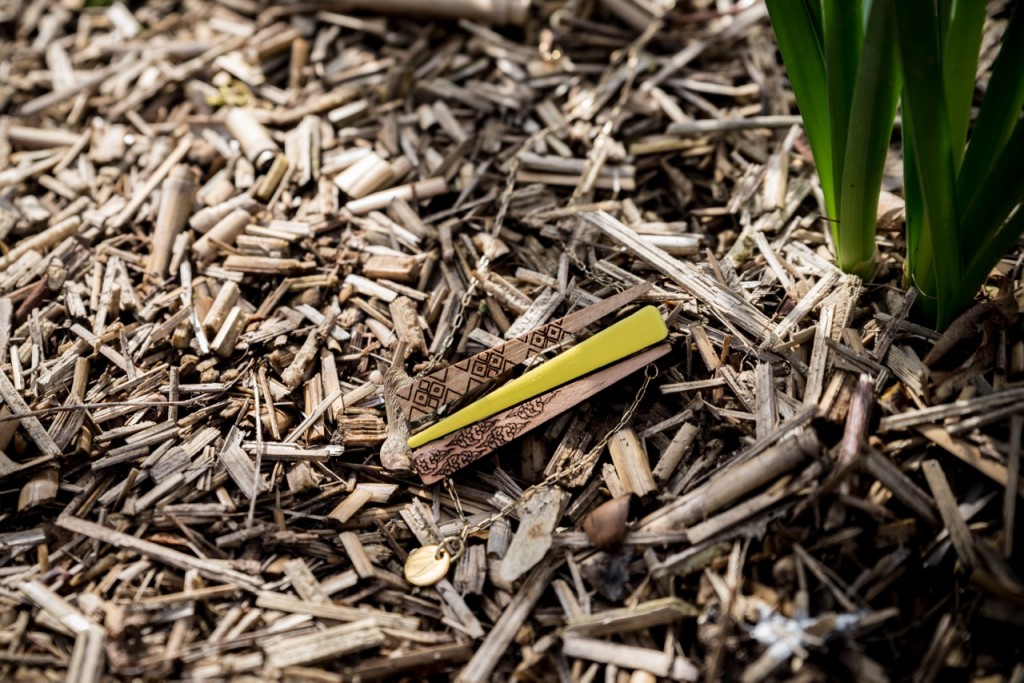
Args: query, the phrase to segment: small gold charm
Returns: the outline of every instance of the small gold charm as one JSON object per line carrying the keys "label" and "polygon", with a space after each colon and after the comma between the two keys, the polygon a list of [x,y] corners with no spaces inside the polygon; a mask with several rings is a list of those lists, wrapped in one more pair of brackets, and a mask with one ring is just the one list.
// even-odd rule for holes
{"label": "small gold charm", "polygon": [[439,545],[427,545],[416,549],[408,555],[404,568],[404,574],[407,581],[414,585],[422,587],[431,586],[437,583],[446,576],[451,564],[451,556],[445,548]]}

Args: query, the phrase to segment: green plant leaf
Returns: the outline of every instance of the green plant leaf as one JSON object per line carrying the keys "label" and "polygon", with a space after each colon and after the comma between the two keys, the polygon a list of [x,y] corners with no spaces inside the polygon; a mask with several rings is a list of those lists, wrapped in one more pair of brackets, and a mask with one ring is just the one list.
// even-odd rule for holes
{"label": "green plant leaf", "polygon": [[817,0],[765,0],[776,37],[797,102],[814,158],[829,217],[835,219],[835,190],[830,131],[827,80],[822,45],[822,35],[820,13],[816,14],[810,3]]}
{"label": "green plant leaf", "polygon": [[894,0],[874,0],[870,9],[860,62],[853,91],[847,138],[842,146],[846,153],[842,172],[837,174],[839,215],[838,261],[842,269],[868,279],[873,275],[875,266],[875,242],[878,199],[900,90],[900,80],[892,7]]}
{"label": "green plant leaf", "polygon": [[938,300],[936,292],[933,245],[930,231],[924,230],[924,210],[916,168],[916,163],[912,140],[905,133],[902,140],[903,151],[905,215],[907,250],[904,263],[904,280],[906,286],[914,286],[919,292],[915,305],[918,317],[933,325],[936,318]]}
{"label": "green plant leaf", "polygon": [[[902,134],[902,150],[904,177],[905,218],[907,250],[904,265],[905,270],[912,264],[916,264],[923,257],[921,240],[922,232],[923,209],[913,150],[913,143],[908,135]],[[925,290],[921,284],[911,281],[914,274],[907,270],[906,275],[907,284],[912,284],[924,294]],[[929,245],[928,258],[931,258]]]}
{"label": "green plant leaf", "polygon": [[970,263],[964,274],[959,293],[959,297],[952,310],[954,315],[966,309],[972,302],[975,294],[982,286],[999,260],[1015,246],[1024,232],[1024,207],[1020,207],[999,229],[984,242],[974,259]]}
{"label": "green plant leaf", "polygon": [[824,25],[822,4],[822,0],[802,0],[805,5],[814,30],[814,34],[818,44],[819,51],[824,55]]}
{"label": "green plant leaf", "polygon": [[976,73],[986,11],[986,3],[975,0],[942,0],[939,4],[940,12],[948,7],[948,25],[941,30],[943,54],[943,74],[946,97],[949,109],[951,141],[956,167],[959,171],[963,157],[971,115],[976,79]]}
{"label": "green plant leaf", "polygon": [[[935,271],[935,294],[937,298],[937,326],[944,327],[950,320],[950,309],[961,281],[963,269],[956,195],[956,176],[949,121],[942,79],[933,76],[941,71],[938,31],[926,29],[938,25],[934,5],[928,0],[899,0],[894,3],[900,56],[904,78],[903,101],[903,133],[911,138],[922,207],[922,218],[915,262],[908,264],[908,271],[914,279],[921,279],[920,265],[930,265]],[[931,239],[933,264],[925,264],[929,257],[921,248],[925,239]]]}
{"label": "green plant leaf", "polygon": [[[1024,125],[1018,124],[991,167],[973,200],[961,215],[961,224],[974,238],[965,242],[964,247],[966,262],[972,260],[987,249],[987,243],[993,234],[998,231],[1011,213],[1024,198]],[[994,258],[998,258],[1003,254],[997,253]]]}
{"label": "green plant leaf", "polygon": [[957,197],[961,206],[969,206],[988,175],[987,171],[1003,146],[1009,138],[1024,106],[1024,12],[1023,3],[1016,3],[1003,38],[1002,46],[993,66],[991,75],[963,161],[958,180]]}
{"label": "green plant leaf", "polygon": [[[836,186],[836,219],[842,216],[843,189],[841,189],[851,112],[854,101],[854,89],[858,82],[858,71],[864,39],[863,8],[861,0],[826,1],[822,6],[823,31],[825,36],[824,51],[828,96],[829,117],[833,175]],[[840,237],[845,236],[845,231],[840,227]]]}

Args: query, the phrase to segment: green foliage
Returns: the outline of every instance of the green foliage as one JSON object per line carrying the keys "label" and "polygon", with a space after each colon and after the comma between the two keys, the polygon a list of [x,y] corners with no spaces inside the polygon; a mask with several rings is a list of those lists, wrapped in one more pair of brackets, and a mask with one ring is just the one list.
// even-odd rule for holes
{"label": "green foliage", "polygon": [[844,0],[839,2],[815,0],[767,0],[768,9],[814,156],[841,268],[868,278],[873,275],[875,267],[875,213],[899,92],[899,75],[892,31],[892,0]]}
{"label": "green foliage", "polygon": [[767,0],[767,5],[814,156],[836,244],[840,268],[867,277],[873,275],[876,205],[902,83],[902,130],[907,221],[906,279],[921,291],[920,311],[928,322],[942,329],[967,307],[997,261],[1014,246],[1024,228],[1024,126],[1020,122],[1024,88],[1024,10],[1015,5],[972,130],[970,126],[986,6],[981,0]]}
{"label": "green foliage", "polygon": [[907,205],[907,256],[904,269],[909,282],[921,289],[920,310],[928,322],[942,329],[971,304],[976,293],[1000,258],[1013,247],[1024,228],[1024,215],[1017,210],[1024,197],[1024,128],[1019,124],[1024,95],[1024,11],[1016,5],[968,141],[969,120],[974,100],[975,80],[985,14],[985,3],[970,0],[901,0],[896,4],[896,23],[901,64],[905,80],[903,100],[904,169]]}

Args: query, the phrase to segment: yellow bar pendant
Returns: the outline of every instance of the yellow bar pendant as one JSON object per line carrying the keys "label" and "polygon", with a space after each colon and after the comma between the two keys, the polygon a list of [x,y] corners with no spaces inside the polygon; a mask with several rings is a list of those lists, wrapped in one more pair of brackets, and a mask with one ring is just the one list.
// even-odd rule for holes
{"label": "yellow bar pendant", "polygon": [[415,448],[518,404],[629,355],[666,338],[668,331],[656,308],[647,306],[505,385],[411,437],[408,442],[410,448]]}

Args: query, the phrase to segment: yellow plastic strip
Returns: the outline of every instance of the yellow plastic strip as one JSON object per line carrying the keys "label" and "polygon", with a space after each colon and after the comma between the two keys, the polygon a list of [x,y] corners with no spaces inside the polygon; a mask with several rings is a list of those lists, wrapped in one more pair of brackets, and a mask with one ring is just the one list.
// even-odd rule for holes
{"label": "yellow plastic strip", "polygon": [[666,338],[668,331],[656,308],[647,306],[549,361],[530,371],[411,437],[408,442],[410,448],[416,448],[464,427],[488,417],[634,353]]}

